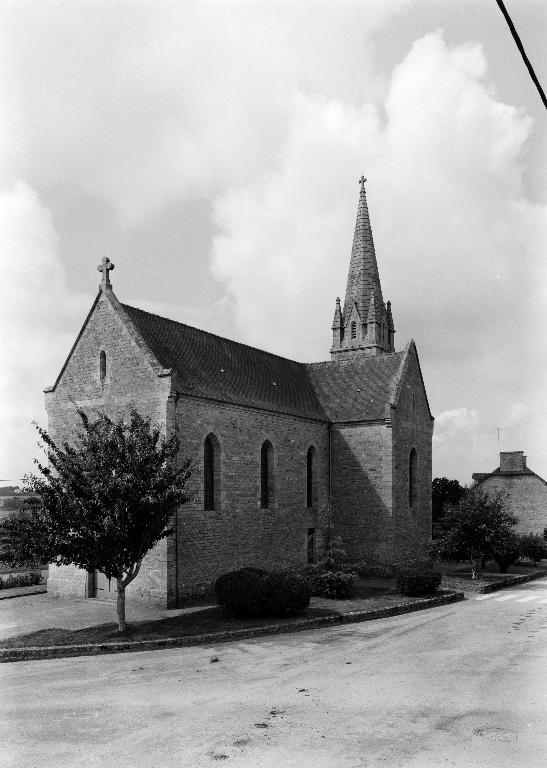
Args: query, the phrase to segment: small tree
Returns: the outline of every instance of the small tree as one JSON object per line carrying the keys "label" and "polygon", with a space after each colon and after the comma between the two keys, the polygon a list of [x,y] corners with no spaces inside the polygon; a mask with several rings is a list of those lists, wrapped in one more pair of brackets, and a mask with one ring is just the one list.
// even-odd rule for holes
{"label": "small tree", "polygon": [[547,556],[547,546],[545,541],[541,536],[531,533],[527,535],[521,536],[520,541],[521,552],[523,556],[530,560],[534,566],[540,561]]}
{"label": "small tree", "polygon": [[39,499],[29,501],[30,520],[10,521],[7,529],[4,524],[4,541],[12,563],[32,560],[77,566],[88,571],[101,571],[108,579],[116,579],[118,624],[120,633],[126,630],[125,609],[125,589],[138,574],[145,554],[170,532],[168,525],[177,508],[187,500],[185,488],[190,472],[190,460],[177,467],[177,458],[180,445],[176,434],[165,440],[159,428],[151,426],[151,421],[133,410],[127,419],[119,418],[116,422],[102,412],[92,422],[82,410],[77,410],[84,427],[73,443],[56,444],[44,429],[38,427],[50,465],[45,466],[37,462],[41,477],[32,475],[25,478],[25,487]]}
{"label": "small tree", "polygon": [[462,487],[457,479],[449,479],[444,476],[439,478],[434,478],[432,482],[432,522],[435,530],[436,525],[440,522],[445,506],[458,504],[466,489]]}
{"label": "small tree", "polygon": [[506,573],[508,568],[519,560],[521,553],[521,539],[514,531],[508,531],[506,537],[500,537],[493,548],[492,556],[498,566],[501,573]]}
{"label": "small tree", "polygon": [[434,541],[430,550],[431,554],[438,557],[450,557],[461,551],[470,560],[474,579],[478,570],[480,561],[492,556],[496,549],[504,547],[508,536],[513,532],[513,528],[518,519],[504,508],[504,496],[501,492],[491,496],[485,493],[479,485],[467,489],[458,504],[446,506],[440,526],[438,538]]}

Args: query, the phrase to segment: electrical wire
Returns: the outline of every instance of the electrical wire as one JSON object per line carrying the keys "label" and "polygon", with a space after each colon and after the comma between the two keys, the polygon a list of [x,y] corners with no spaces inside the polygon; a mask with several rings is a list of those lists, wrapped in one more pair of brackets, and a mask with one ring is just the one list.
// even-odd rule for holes
{"label": "electrical wire", "polygon": [[547,108],[547,99],[544,92],[534,71],[533,67],[528,58],[518,34],[509,14],[504,4],[503,0],[496,0],[497,3],[508,25],[514,40],[518,48],[522,58],[535,85],[539,93],[546,110]]}

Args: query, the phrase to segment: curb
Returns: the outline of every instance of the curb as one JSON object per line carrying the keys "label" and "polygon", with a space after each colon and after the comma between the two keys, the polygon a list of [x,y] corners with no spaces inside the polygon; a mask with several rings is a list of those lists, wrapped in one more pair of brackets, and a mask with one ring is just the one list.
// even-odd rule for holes
{"label": "curb", "polygon": [[493,592],[508,587],[535,580],[547,576],[547,569],[538,569],[535,573],[531,574],[509,575],[495,582],[485,584],[472,591],[481,594]]}
{"label": "curb", "polygon": [[14,592],[18,589],[26,589],[24,587],[2,590],[0,590],[0,600],[14,599],[15,598],[47,593],[47,589],[45,585],[35,585],[43,588],[30,591],[18,592],[15,594],[2,594],[3,591],[8,592]]}
{"label": "curb", "polygon": [[174,638],[163,638],[158,640],[128,641],[90,645],[76,645],[41,647],[0,649],[0,663],[32,660],[95,655],[195,646],[206,644],[228,642],[239,639],[249,639],[269,635],[292,633],[322,627],[361,622],[419,611],[464,600],[464,594],[459,591],[432,598],[427,598],[411,603],[404,603],[387,608],[364,611],[356,611],[319,617],[298,619],[284,624],[276,624],[250,628]]}

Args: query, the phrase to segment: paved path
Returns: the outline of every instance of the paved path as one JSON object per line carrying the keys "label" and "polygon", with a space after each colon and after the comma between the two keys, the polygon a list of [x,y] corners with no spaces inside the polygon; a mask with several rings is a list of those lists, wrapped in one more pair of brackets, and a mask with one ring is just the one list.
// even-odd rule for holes
{"label": "paved path", "polygon": [[241,768],[348,768],[386,766],[390,768],[516,768],[544,768],[547,745],[547,605],[542,602],[547,585],[534,582],[507,593],[472,597],[466,602],[418,613],[367,623],[221,645],[124,655],[4,664],[0,668],[0,765],[4,768],[200,768],[219,764]]}

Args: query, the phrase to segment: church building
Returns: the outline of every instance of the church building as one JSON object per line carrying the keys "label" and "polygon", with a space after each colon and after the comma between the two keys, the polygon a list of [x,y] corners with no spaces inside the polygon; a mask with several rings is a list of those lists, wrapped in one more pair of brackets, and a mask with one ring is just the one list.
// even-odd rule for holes
{"label": "church building", "polygon": [[[193,457],[193,473],[189,484],[190,501],[181,507],[173,521],[173,533],[146,555],[138,576],[129,586],[126,594],[174,607],[211,590],[218,575],[250,564],[268,568],[294,568],[319,559],[331,535],[340,536],[350,558],[391,565],[423,556],[431,533],[431,455],[433,423],[414,341],[395,352],[395,328],[390,302],[384,303],[362,177],[344,304],[336,299],[329,361],[308,364],[296,362],[121,303],[114,293],[109,275],[115,265],[103,258],[100,290],[54,385],[45,390],[49,434],[56,440],[68,439],[78,422],[76,407],[91,413],[104,411],[116,417],[134,408],[165,426],[168,435],[177,426],[182,442],[181,454]],[[49,567],[48,594],[53,596],[110,597],[116,586],[99,573],[89,573],[68,565]]]}

